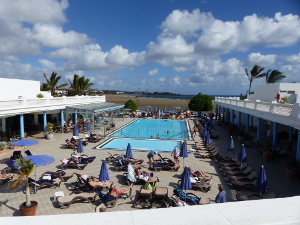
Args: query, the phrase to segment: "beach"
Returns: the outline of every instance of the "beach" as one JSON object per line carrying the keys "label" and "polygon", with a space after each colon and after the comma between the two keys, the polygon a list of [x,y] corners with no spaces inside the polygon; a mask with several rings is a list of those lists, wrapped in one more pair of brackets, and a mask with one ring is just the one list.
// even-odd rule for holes
{"label": "beach", "polygon": [[136,102],[141,110],[145,109],[145,106],[150,106],[154,108],[157,107],[161,109],[165,107],[168,109],[166,110],[171,110],[175,107],[181,107],[185,111],[188,106],[188,100],[167,99],[163,98],[149,98],[143,97],[129,96],[113,94],[106,94],[106,101],[109,102],[119,104],[126,104],[124,103],[131,99]]}

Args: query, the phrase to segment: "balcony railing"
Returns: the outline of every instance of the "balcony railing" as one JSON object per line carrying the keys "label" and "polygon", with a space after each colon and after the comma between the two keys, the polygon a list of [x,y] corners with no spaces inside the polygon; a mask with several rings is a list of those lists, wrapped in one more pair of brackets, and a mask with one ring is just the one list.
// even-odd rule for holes
{"label": "balcony railing", "polygon": [[63,96],[65,97],[44,98],[28,99],[8,100],[0,100],[0,111],[3,110],[7,111],[7,110],[11,109],[31,107],[52,106],[67,105],[71,105],[81,103],[106,102],[105,101],[105,96],[79,96],[69,97]]}
{"label": "balcony railing", "polygon": [[272,103],[256,101],[240,100],[233,98],[216,97],[215,100],[216,103],[226,103],[224,104],[232,105],[245,108],[269,113],[287,117],[292,117],[298,119],[300,119],[300,110],[299,103],[290,104],[286,104]]}

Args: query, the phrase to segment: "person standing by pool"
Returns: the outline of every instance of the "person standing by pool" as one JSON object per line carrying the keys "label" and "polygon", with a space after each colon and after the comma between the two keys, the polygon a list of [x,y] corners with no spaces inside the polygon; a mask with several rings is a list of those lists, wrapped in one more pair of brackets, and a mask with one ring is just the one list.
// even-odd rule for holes
{"label": "person standing by pool", "polygon": [[179,164],[179,159],[178,159],[180,155],[180,151],[178,147],[176,145],[172,153],[171,152],[171,157],[173,154],[175,164]]}
{"label": "person standing by pool", "polygon": [[154,155],[156,155],[156,152],[153,150],[152,150],[148,153],[147,157],[149,160],[149,166],[151,166],[153,162],[154,158]]}

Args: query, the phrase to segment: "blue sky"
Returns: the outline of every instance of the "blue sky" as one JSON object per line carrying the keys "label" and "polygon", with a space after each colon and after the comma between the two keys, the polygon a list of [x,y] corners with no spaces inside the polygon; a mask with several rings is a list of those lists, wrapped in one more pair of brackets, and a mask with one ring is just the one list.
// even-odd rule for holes
{"label": "blue sky", "polygon": [[[283,82],[300,82],[300,0],[254,0],[250,1],[232,0],[114,0],[105,1],[87,0],[82,1],[68,0],[0,0],[0,77],[44,81],[43,73],[49,76],[54,71],[62,76],[62,82],[68,82],[75,73],[89,78],[94,84],[93,88],[100,90],[140,91],[165,91],[183,94],[195,94],[200,93],[214,95],[238,95],[248,90],[249,82],[245,73],[245,67],[250,71],[255,64],[265,67],[265,71],[275,69],[282,71],[287,77]],[[254,80],[253,86],[266,83],[264,79]]]}

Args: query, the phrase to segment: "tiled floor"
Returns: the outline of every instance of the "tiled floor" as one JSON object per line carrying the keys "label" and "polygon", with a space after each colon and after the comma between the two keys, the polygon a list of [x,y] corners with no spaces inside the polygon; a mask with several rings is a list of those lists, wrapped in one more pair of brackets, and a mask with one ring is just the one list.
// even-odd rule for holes
{"label": "tiled floor", "polygon": [[[286,197],[300,194],[300,180],[291,181],[285,179],[285,159],[277,159],[276,161],[266,162],[262,162],[262,155],[254,148],[246,148],[248,161],[248,164],[258,172],[262,163],[266,170],[270,190],[274,191],[280,197]],[[68,183],[76,181],[75,176],[65,183],[62,183],[60,187],[55,189],[48,188],[40,190],[35,194],[30,195],[31,199],[37,201],[39,204],[37,211],[37,215],[69,214],[94,212],[95,206],[99,204],[99,200],[94,203],[77,203],[72,205],[67,209],[60,209],[52,200],[56,191],[63,191],[65,195],[69,195]],[[235,201],[235,193],[250,194],[254,192],[248,190],[236,191],[223,176],[216,161],[209,159],[204,159],[196,158],[194,154],[190,153],[188,157],[184,159],[184,164],[188,165],[197,170],[202,170],[213,176],[213,182],[211,190],[205,194],[199,190],[193,190],[187,191],[193,193],[199,196],[214,199],[218,192],[218,184],[223,184],[227,193],[227,201]],[[53,140],[46,140],[41,133],[29,136],[29,139],[34,139],[39,141],[38,145],[27,147],[34,154],[52,155],[55,159],[55,163],[42,167],[36,168],[37,177],[40,177],[43,172],[48,171],[55,171],[60,168],[60,160],[71,156],[72,150],[63,148],[64,140],[71,137],[71,133],[64,134],[56,133]],[[19,205],[25,201],[25,195],[22,188],[14,189],[9,189],[7,184],[0,185],[0,216],[20,216]],[[84,149],[86,154],[90,156],[97,156],[96,160],[88,165],[82,172],[75,169],[67,169],[67,171],[79,172],[88,175],[98,175],[100,170],[101,160],[109,156],[107,150],[98,150],[94,148],[100,143],[89,143]],[[163,171],[154,173],[158,176],[160,181],[156,186],[168,187],[169,195],[172,195],[174,185],[177,184],[183,170],[182,163],[181,168],[178,172]],[[118,200],[116,207],[108,209],[111,211],[120,211],[141,209],[133,207],[137,193],[141,185],[134,185],[131,198]],[[227,148],[229,141],[228,129],[216,125],[216,130],[220,137],[218,140],[213,140],[224,156],[228,156]],[[109,172],[111,178],[117,186],[126,184],[125,178],[122,172],[117,172],[112,164],[108,164]],[[6,167],[5,162],[12,154],[12,150],[7,150],[6,154],[0,155],[0,169]],[[143,159],[147,162],[146,158],[147,152],[140,152],[134,151],[134,157]],[[120,127],[132,120],[128,118],[116,122],[116,128]],[[235,136],[235,150],[233,156],[239,153],[241,145]],[[171,158],[170,153],[162,152],[162,156]],[[188,149],[192,148],[193,141],[188,141]],[[121,152],[116,150],[109,150],[112,154]],[[145,162],[143,170],[148,170],[148,166]],[[96,132],[103,134],[103,129]],[[199,135],[195,141],[200,141]],[[191,128],[193,123],[190,119]],[[79,135],[83,137],[84,133]],[[123,147],[125,152],[126,146]]]}

